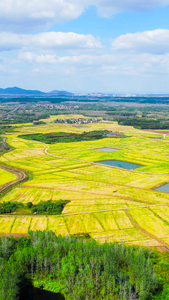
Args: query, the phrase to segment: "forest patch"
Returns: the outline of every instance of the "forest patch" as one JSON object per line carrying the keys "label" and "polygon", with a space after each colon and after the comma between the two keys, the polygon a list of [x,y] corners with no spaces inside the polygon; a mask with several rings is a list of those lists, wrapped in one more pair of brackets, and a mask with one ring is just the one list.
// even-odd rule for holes
{"label": "forest patch", "polygon": [[[113,134],[114,133],[107,130],[100,130],[98,131],[94,131],[84,132],[81,134],[65,132],[59,132],[47,133],[45,134],[41,133],[22,135],[17,136],[28,140],[34,140],[49,144],[58,143],[80,142],[81,141],[89,141],[96,140],[109,137],[108,136],[108,134]],[[119,133],[119,134],[114,137],[122,137],[123,135]]]}

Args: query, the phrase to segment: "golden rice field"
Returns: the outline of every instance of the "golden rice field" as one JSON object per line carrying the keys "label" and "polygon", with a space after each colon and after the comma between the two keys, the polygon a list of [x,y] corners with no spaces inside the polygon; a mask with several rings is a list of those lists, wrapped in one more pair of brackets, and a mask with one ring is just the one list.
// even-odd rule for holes
{"label": "golden rice field", "polygon": [[[124,133],[126,138],[118,138],[110,137],[94,141],[67,143],[58,143],[50,145],[46,145],[40,142],[27,140],[17,137],[21,134],[40,133],[47,133],[59,131],[81,133],[85,130],[74,124],[58,124],[53,122],[59,116],[53,116],[47,120],[47,124],[35,126],[28,124],[16,127],[15,131],[6,135],[8,143],[15,149],[0,156],[0,163],[27,171],[30,175],[30,179],[14,188],[0,199],[0,201],[14,201],[26,203],[30,201],[34,203],[49,200],[55,201],[61,199],[70,201],[65,207],[61,216],[31,216],[13,215],[0,217],[0,234],[26,234],[31,230],[52,230],[59,234],[63,235],[88,233],[93,238],[100,242],[109,241],[125,242],[130,245],[132,244],[146,246],[164,247],[169,249],[169,193],[154,191],[154,188],[163,184],[169,182],[169,135],[164,139],[156,140],[152,137],[162,137],[162,135],[125,126],[121,126],[116,123],[103,121],[86,125],[85,131],[97,130],[106,130]],[[122,160],[142,165],[140,169],[128,170],[97,164],[102,160]],[[15,175],[0,169],[0,186],[15,179]],[[103,147],[110,147],[120,150],[113,152],[103,152],[98,149]],[[70,116],[75,118],[80,116]]]}

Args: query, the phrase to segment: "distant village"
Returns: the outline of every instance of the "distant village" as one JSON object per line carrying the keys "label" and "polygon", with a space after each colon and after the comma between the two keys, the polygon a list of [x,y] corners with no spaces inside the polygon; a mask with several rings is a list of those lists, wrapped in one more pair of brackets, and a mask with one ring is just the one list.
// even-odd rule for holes
{"label": "distant village", "polygon": [[36,106],[41,107],[47,108],[48,109],[52,109],[50,110],[55,109],[62,110],[69,109],[67,110],[73,109],[77,109],[80,107],[77,105],[70,105],[72,106],[68,105],[57,104],[45,103],[38,103],[40,104],[36,104]]}
{"label": "distant village", "polygon": [[75,118],[77,119],[73,118],[69,118],[71,119],[57,119],[56,118],[55,123],[60,123],[75,124],[86,124],[91,123],[98,122],[101,120],[97,118]]}

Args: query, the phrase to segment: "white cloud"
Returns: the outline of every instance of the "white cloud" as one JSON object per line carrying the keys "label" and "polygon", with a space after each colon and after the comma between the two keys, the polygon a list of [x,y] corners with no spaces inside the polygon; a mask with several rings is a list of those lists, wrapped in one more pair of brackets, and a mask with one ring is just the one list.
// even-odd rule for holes
{"label": "white cloud", "polygon": [[126,51],[126,50],[134,52],[145,53],[149,53],[160,54],[169,53],[169,30],[167,29],[156,29],[158,30],[149,31],[134,33],[128,33],[124,35],[122,35],[112,41],[112,46],[114,50],[119,50]]}
{"label": "white cloud", "polygon": [[100,68],[100,69],[105,65],[109,66],[110,65],[115,65],[119,64],[120,58],[120,56],[116,55],[93,55],[83,55],[63,56],[59,57],[59,56],[52,54],[36,54],[32,52],[21,52],[19,56],[19,60],[22,60],[27,61],[32,63],[45,64],[55,64],[63,66],[72,66],[76,68],[77,68],[81,67],[86,69],[86,68],[90,67],[95,68]]}
{"label": "white cloud", "polygon": [[169,0],[119,0],[61,0],[0,0],[0,22],[1,30],[8,31],[17,31],[24,32],[32,30],[43,30],[51,27],[51,25],[68,21],[78,18],[85,10],[87,8],[94,5],[97,9],[99,14],[104,17],[109,17],[114,14],[119,12],[126,11],[132,11],[136,12],[147,11],[152,10],[157,7],[161,7],[165,6],[169,4]]}
{"label": "white cloud", "polygon": [[81,1],[71,0],[27,0],[0,0],[0,18],[1,28],[7,30],[9,29],[23,31],[31,29],[42,28],[46,28],[55,23],[60,23],[74,19],[80,16],[84,12],[84,7],[81,3]]}
{"label": "white cloud", "polygon": [[56,50],[85,50],[85,51],[94,49],[98,49],[102,47],[100,41],[94,37],[90,34],[86,35],[82,34],[78,34],[71,32],[66,33],[64,32],[46,32],[33,35],[31,34],[15,34],[6,32],[8,33],[0,33],[0,51],[10,51],[18,49],[22,49],[26,50],[33,49],[43,50],[47,49]]}
{"label": "white cloud", "polygon": [[[61,73],[66,73],[68,69],[70,77],[73,75],[78,79],[81,73],[86,74],[86,82],[90,81],[89,80],[88,75],[90,78],[93,73],[93,79],[89,79],[94,83],[94,73],[98,78],[102,78],[103,82],[106,80],[103,76],[107,76],[111,82],[111,76],[135,76],[137,77],[142,76],[149,77],[154,77],[165,76],[169,76],[169,54],[165,54],[161,55],[148,53],[134,53],[128,52],[119,54],[106,54],[94,55],[96,54],[86,55],[60,56],[60,57],[54,54],[41,54],[30,52],[22,52],[19,56],[19,61],[21,65],[28,63],[29,67],[35,70],[39,70],[44,67],[48,70],[50,74]],[[15,64],[17,65],[17,61]]]}
{"label": "white cloud", "polygon": [[26,61],[30,63],[35,63],[42,64],[42,65],[47,63],[48,64],[52,64],[57,62],[57,56],[53,54],[37,54],[30,52],[24,52],[19,54],[19,60],[22,61]]}
{"label": "white cloud", "polygon": [[63,89],[78,91],[79,90],[83,91],[128,92],[157,92],[166,93],[168,88],[169,72],[169,54],[160,55],[148,53],[133,53],[126,51],[127,52],[95,55],[94,53],[89,55],[74,55],[58,56],[52,53],[21,52],[17,60],[13,58],[13,53],[8,53],[7,58],[2,59],[5,53],[1,53],[1,58],[0,69],[2,74],[0,74],[1,86],[7,87],[6,82],[10,85],[18,85],[22,87],[32,88],[44,90]]}
{"label": "white cloud", "polygon": [[161,7],[165,6],[169,4],[169,0],[119,0],[95,0],[94,2],[98,9],[99,14],[104,17],[109,17],[114,14],[119,12],[126,11],[140,12],[153,10],[153,9],[157,7]]}
{"label": "white cloud", "polygon": [[169,30],[160,29],[152,31],[124,35],[117,38],[111,43],[114,51],[108,52],[101,46],[100,40],[90,35],[84,35],[73,33],[48,32],[37,34],[22,34],[0,33],[0,50],[16,50],[15,52],[7,53],[4,51],[1,52],[1,57],[5,59],[0,62],[2,67],[8,66],[9,72],[17,68],[19,69],[21,74],[34,70],[39,74],[37,70],[48,69],[50,74],[54,74],[59,73],[72,75],[78,79],[81,72],[86,74],[86,81],[89,80],[87,75],[96,74],[104,81],[104,76],[128,76],[153,76],[156,74],[169,74]]}

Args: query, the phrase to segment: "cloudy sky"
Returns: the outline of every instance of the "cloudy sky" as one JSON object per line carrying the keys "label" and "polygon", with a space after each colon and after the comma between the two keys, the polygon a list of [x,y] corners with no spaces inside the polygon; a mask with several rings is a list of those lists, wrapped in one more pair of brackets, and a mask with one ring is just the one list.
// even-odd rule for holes
{"label": "cloudy sky", "polygon": [[169,93],[169,0],[28,0],[0,0],[0,88],[16,86],[28,89],[39,89],[43,91],[64,90],[75,92],[140,93]]}

